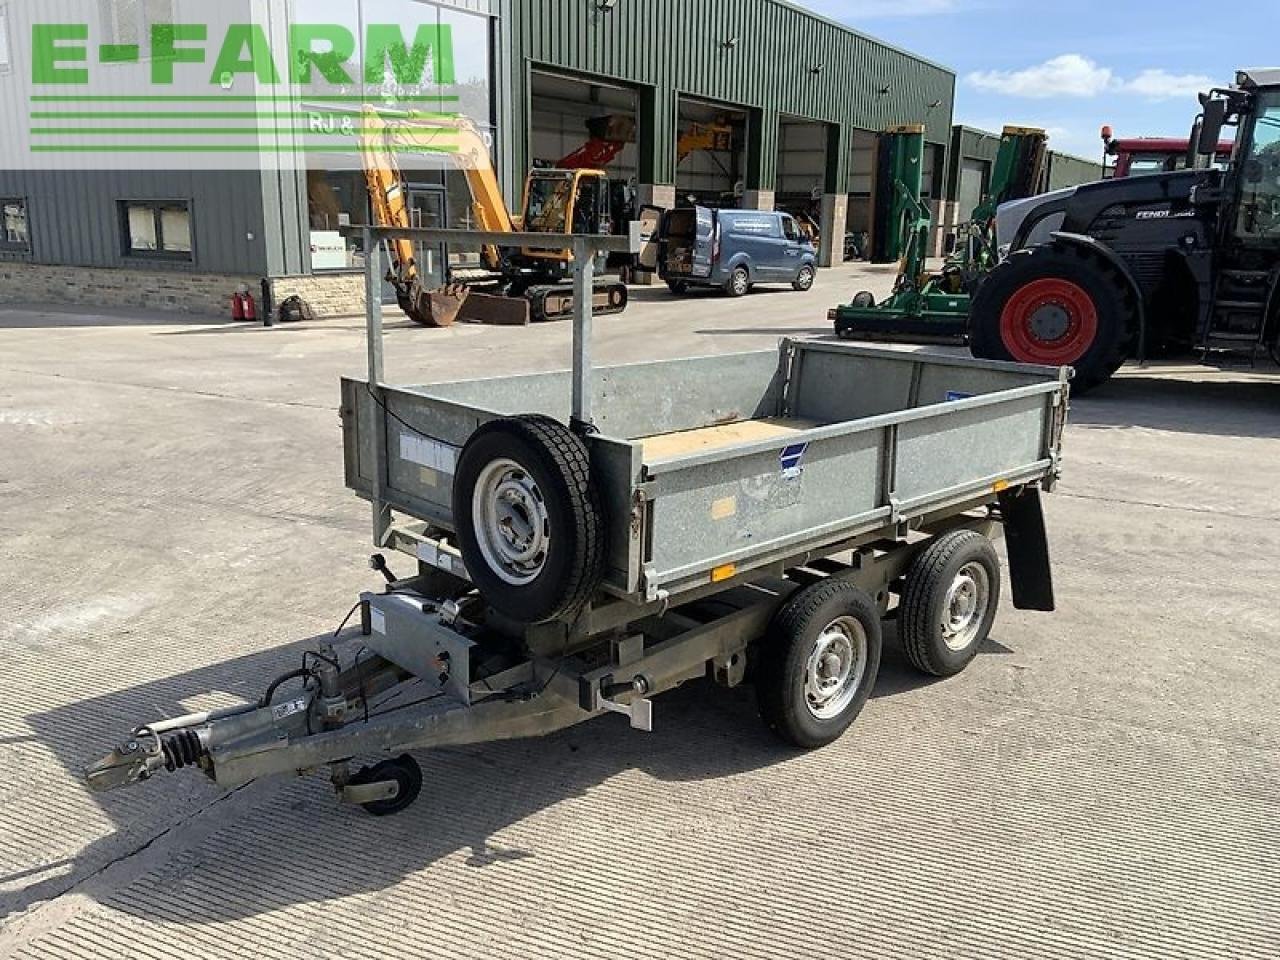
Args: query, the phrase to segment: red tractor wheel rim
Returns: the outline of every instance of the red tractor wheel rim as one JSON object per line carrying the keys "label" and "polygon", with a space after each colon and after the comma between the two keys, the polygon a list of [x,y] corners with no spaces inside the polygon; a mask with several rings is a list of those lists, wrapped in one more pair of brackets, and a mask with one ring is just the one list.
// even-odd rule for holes
{"label": "red tractor wheel rim", "polygon": [[1033,281],[1019,289],[1007,302],[1001,315],[1000,328],[1003,343],[1014,359],[1020,362],[1050,365],[1068,365],[1079,361],[1093,345],[1098,333],[1098,314],[1092,298],[1083,288],[1069,281],[1055,278],[1048,278]]}

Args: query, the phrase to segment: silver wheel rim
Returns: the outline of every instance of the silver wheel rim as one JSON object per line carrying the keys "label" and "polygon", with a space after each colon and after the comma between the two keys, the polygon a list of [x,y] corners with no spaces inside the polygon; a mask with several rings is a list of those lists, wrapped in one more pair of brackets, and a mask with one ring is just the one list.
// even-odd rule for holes
{"label": "silver wheel rim", "polygon": [[549,518],[544,498],[532,476],[516,461],[500,458],[488,464],[479,475],[474,489],[472,508],[478,546],[489,568],[504,581],[515,586],[526,585],[539,577],[545,565],[551,541]]}
{"label": "silver wheel rim", "polygon": [[866,632],[860,621],[853,617],[839,617],[821,631],[807,659],[805,675],[805,696],[807,708],[812,716],[820,720],[829,720],[841,714],[854,699],[866,672],[868,656],[868,644]]}
{"label": "silver wheel rim", "polygon": [[941,624],[943,641],[950,651],[961,652],[967,650],[976,640],[985,620],[990,600],[990,579],[986,567],[976,561],[962,567],[948,588],[941,611]]}
{"label": "silver wheel rim", "polygon": [[800,278],[800,284],[802,288],[807,289],[812,285],[814,277],[813,273],[810,269],[806,268],[801,271]]}
{"label": "silver wheel rim", "polygon": [[749,285],[749,279],[745,273],[741,271],[736,271],[733,278],[734,291],[740,294],[745,294]]}

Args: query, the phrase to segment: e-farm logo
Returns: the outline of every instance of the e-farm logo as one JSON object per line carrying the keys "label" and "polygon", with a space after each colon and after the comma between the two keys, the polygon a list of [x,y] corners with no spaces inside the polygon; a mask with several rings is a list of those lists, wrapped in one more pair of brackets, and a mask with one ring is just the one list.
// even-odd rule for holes
{"label": "e-farm logo", "polygon": [[[451,25],[367,23],[360,34],[341,24],[296,23],[274,33],[259,23],[208,24],[167,22],[150,24],[144,42],[122,43],[99,33],[91,23],[33,23],[30,31],[32,100],[29,152],[103,154],[349,153],[357,150],[365,107],[401,115],[407,110],[446,118],[460,97],[444,92],[457,83]],[[453,152],[452,143],[418,144],[413,152]]]}

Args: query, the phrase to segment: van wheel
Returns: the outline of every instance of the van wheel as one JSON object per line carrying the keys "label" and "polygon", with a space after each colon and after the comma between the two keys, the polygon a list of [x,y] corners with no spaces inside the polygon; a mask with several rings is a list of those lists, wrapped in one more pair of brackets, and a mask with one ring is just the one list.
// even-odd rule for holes
{"label": "van wheel", "polygon": [[802,267],[792,285],[794,290],[801,292],[805,292],[809,290],[813,287],[815,280],[815,273],[812,266],[806,265]]}
{"label": "van wheel", "polygon": [[744,296],[750,291],[751,285],[749,271],[744,267],[736,267],[726,284],[726,291],[729,296],[736,298]]}
{"label": "van wheel", "polygon": [[668,280],[667,284],[671,293],[680,296],[685,295],[688,291],[689,286],[687,281],[681,280]]}

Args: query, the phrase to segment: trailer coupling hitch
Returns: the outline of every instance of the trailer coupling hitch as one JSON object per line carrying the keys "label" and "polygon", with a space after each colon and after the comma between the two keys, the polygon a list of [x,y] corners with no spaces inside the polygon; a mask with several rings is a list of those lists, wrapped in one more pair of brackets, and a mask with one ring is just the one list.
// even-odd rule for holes
{"label": "trailer coupling hitch", "polygon": [[188,728],[161,734],[146,728],[138,728],[126,742],[118,746],[103,758],[85,768],[85,778],[90,788],[97,793],[128,786],[148,779],[161,769],[171,771],[188,766],[206,766],[208,753],[207,744],[200,730]]}

